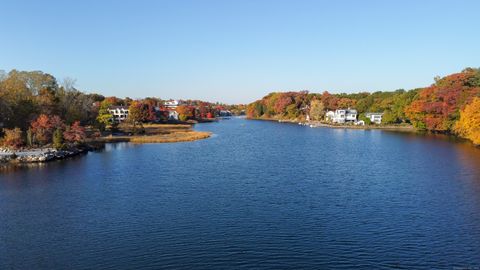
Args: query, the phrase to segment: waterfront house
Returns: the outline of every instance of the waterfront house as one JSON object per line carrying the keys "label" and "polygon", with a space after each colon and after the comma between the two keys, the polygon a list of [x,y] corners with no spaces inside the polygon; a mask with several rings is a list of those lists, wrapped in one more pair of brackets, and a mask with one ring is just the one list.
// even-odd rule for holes
{"label": "waterfront house", "polygon": [[366,113],[365,116],[370,119],[371,122],[377,124],[381,124],[382,121],[383,113]]}
{"label": "waterfront house", "polygon": [[166,110],[168,113],[168,120],[177,120],[179,119],[179,115],[177,111],[176,112],[177,107],[184,104],[184,102],[180,100],[174,100],[172,99],[164,102],[164,106]]}
{"label": "waterfront house", "polygon": [[218,111],[218,116],[221,117],[228,117],[232,116],[232,113],[228,110],[222,110]]}
{"label": "waterfront house", "polygon": [[114,106],[109,108],[108,109],[111,115],[112,113],[113,119],[112,117],[112,122],[119,123],[125,121],[128,117],[129,112],[128,107],[124,106]]}
{"label": "waterfront house", "polygon": [[335,112],[333,111],[327,111],[325,115],[326,120],[329,121],[333,121],[333,119],[335,116]]}
{"label": "waterfront house", "polygon": [[174,110],[179,106],[184,104],[184,102],[179,100],[171,100],[173,99],[166,101],[164,103],[165,108],[169,109],[173,109]]}
{"label": "waterfront house", "polygon": [[345,123],[349,122],[354,123],[357,121],[357,114],[358,114],[356,110],[348,108],[349,109],[338,109],[334,111],[336,112],[330,111],[329,110],[326,114],[326,119],[334,123]]}

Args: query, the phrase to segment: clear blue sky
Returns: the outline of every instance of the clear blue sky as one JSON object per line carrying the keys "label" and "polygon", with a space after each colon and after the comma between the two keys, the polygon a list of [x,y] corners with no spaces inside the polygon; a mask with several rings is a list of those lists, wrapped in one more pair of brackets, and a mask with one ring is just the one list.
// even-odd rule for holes
{"label": "clear blue sky", "polygon": [[434,76],[457,72],[468,66],[480,67],[480,0],[467,1],[389,0],[367,1],[230,0],[108,1],[40,1],[2,0],[0,4],[0,69],[41,70],[50,73],[58,78],[71,77],[77,79],[77,87],[88,92],[136,98],[151,96],[166,98],[189,98],[232,103],[253,101],[272,91],[299,90],[345,92],[409,89],[432,84]]}

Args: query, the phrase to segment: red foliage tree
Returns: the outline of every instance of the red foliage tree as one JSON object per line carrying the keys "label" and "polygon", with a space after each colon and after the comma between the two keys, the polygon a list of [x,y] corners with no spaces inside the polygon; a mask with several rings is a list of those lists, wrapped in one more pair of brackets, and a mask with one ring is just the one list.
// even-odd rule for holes
{"label": "red foliage tree", "polygon": [[50,117],[42,113],[36,120],[32,121],[31,126],[32,131],[34,136],[34,141],[42,145],[46,144],[51,142],[53,133],[57,129],[64,129],[64,124],[60,117],[55,115]]}
{"label": "red foliage tree", "polygon": [[450,75],[438,80],[435,84],[420,91],[417,97],[406,109],[406,114],[416,127],[433,131],[439,131],[444,132],[452,130],[454,123],[459,119],[459,111],[476,96],[480,94],[480,71],[473,69],[467,69],[462,72]]}
{"label": "red foliage tree", "polygon": [[68,142],[75,143],[79,143],[85,141],[86,137],[85,128],[81,126],[79,121],[75,121],[68,129],[63,132],[63,136],[66,141]]}
{"label": "red foliage tree", "polygon": [[284,114],[286,111],[286,107],[291,104],[293,103],[293,101],[292,97],[287,94],[289,93],[283,93],[276,101],[274,105],[274,112],[277,114]]}

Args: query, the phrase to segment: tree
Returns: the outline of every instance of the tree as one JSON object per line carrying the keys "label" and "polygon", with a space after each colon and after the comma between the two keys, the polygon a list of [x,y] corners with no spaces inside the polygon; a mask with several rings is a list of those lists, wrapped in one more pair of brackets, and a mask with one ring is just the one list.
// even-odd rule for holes
{"label": "tree", "polygon": [[318,100],[312,100],[310,106],[310,110],[309,115],[310,113],[310,119],[314,120],[315,121],[322,121],[325,114],[325,107],[322,101]]}
{"label": "tree", "polygon": [[365,125],[370,125],[371,123],[371,119],[367,117],[366,116],[364,113],[361,113],[359,116],[359,120],[364,121]]}
{"label": "tree", "polygon": [[66,141],[72,143],[81,143],[85,141],[86,137],[85,128],[81,126],[79,121],[76,121],[69,127],[63,132],[63,136]]}
{"label": "tree", "polygon": [[34,134],[34,141],[42,145],[49,144],[52,140],[53,132],[58,129],[63,130],[64,128],[64,124],[60,117],[55,115],[50,117],[42,113],[36,120],[32,121],[31,126],[32,133]]}
{"label": "tree", "polygon": [[27,145],[27,146],[31,147],[35,144],[34,140],[34,136],[33,132],[31,128],[28,128],[26,135]]}
{"label": "tree", "polygon": [[53,147],[57,149],[62,149],[64,147],[63,140],[63,133],[61,129],[59,128],[58,128],[54,131],[53,138]]}
{"label": "tree", "polygon": [[15,70],[11,70],[5,79],[0,82],[0,98],[2,101],[0,105],[2,110],[0,114],[4,121],[5,126],[10,127],[19,127],[25,130],[30,120],[37,110],[37,107],[35,103],[35,97],[32,91],[28,88],[24,78],[21,73]]}
{"label": "tree", "polygon": [[281,94],[276,100],[274,106],[274,110],[275,114],[280,115],[284,115],[286,112],[286,107],[293,103],[292,97],[288,94],[290,93],[283,93],[285,94]]}
{"label": "tree", "polygon": [[455,124],[455,132],[460,136],[468,139],[472,141],[475,145],[480,145],[480,97],[475,97],[472,102],[465,107],[460,113],[460,117],[459,121]]}
{"label": "tree", "polygon": [[83,123],[94,124],[94,120],[97,115],[97,109],[94,105],[96,100],[94,99],[95,95],[87,95],[75,89],[74,85],[75,81],[74,79],[66,78],[63,83],[63,85],[58,91],[58,106],[57,110],[61,116],[67,124],[71,124],[77,120]]}
{"label": "tree", "polygon": [[452,131],[455,123],[459,118],[461,109],[475,96],[480,95],[480,70],[476,69],[467,69],[459,73],[453,74],[437,80],[436,83],[419,91],[414,100],[405,110],[407,116],[417,128],[424,128],[431,131],[448,132]]}
{"label": "tree", "polygon": [[287,117],[290,119],[296,119],[298,117],[299,113],[299,111],[296,104],[291,104],[286,107]]}
{"label": "tree", "polygon": [[100,103],[100,107],[96,119],[97,121],[100,125],[100,129],[104,130],[108,125],[112,124],[113,115],[110,113],[109,108],[114,105],[113,101],[110,99],[105,99]]}
{"label": "tree", "polygon": [[189,106],[183,105],[181,105],[176,108],[176,111],[179,115],[179,120],[182,121],[186,121],[190,118],[193,117],[193,111],[191,107]]}
{"label": "tree", "polygon": [[51,124],[47,115],[43,114],[31,123],[31,129],[34,135],[34,141],[42,145],[49,143],[51,139],[53,126]]}
{"label": "tree", "polygon": [[386,124],[392,124],[399,123],[400,121],[398,117],[392,111],[388,110],[386,110],[383,115],[382,118],[382,122]]}
{"label": "tree", "polygon": [[136,125],[139,124],[143,129],[142,123],[156,119],[155,118],[155,116],[153,106],[150,105],[139,101],[132,101],[129,107],[128,122],[132,123],[134,132],[136,132]]}
{"label": "tree", "polygon": [[4,132],[5,134],[3,140],[3,144],[8,147],[10,147],[16,149],[20,147],[24,144],[23,138],[23,134],[20,128],[16,128],[12,129],[5,129]]}

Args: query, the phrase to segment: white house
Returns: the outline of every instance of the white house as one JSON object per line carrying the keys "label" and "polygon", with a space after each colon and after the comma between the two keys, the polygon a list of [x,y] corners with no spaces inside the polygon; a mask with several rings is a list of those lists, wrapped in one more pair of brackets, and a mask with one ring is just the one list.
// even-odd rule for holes
{"label": "white house", "polygon": [[382,120],[383,113],[366,113],[365,116],[370,119],[371,122],[377,124],[381,124]]}
{"label": "white house", "polygon": [[335,116],[335,112],[333,111],[327,111],[325,115],[325,118],[329,121],[333,121],[333,119]]}
{"label": "white house", "polygon": [[173,110],[168,110],[168,119],[171,120],[177,120],[179,119],[179,115],[177,111]]}
{"label": "white house", "polygon": [[164,102],[164,106],[168,109],[175,109],[179,106],[183,104],[183,102],[178,100],[169,100]]}
{"label": "white house", "polygon": [[185,103],[179,100],[169,100],[164,102],[164,106],[168,112],[168,119],[171,120],[178,120],[179,115],[177,111],[176,112],[177,107]]}
{"label": "white house", "polygon": [[108,109],[110,113],[113,117],[112,121],[117,123],[125,121],[128,117],[129,112],[128,107],[124,106],[113,106],[115,107],[111,107]]}
{"label": "white house", "polygon": [[357,111],[349,108],[350,109],[338,109],[334,112],[329,110],[326,114],[326,119],[334,123],[342,123],[351,122],[355,123],[357,120]]}

